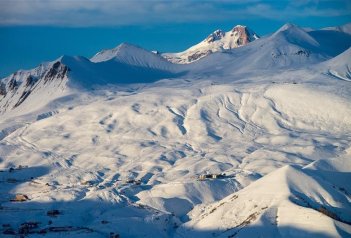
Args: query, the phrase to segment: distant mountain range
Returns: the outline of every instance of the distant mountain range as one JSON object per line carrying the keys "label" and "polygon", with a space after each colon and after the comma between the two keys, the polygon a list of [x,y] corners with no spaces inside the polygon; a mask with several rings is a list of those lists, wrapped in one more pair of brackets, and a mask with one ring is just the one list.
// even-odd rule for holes
{"label": "distant mountain range", "polygon": [[200,74],[210,75],[215,73],[228,74],[277,68],[297,68],[322,62],[336,56],[345,51],[351,46],[350,24],[344,26],[327,28],[319,30],[304,29],[292,24],[286,24],[272,34],[261,38],[252,30],[245,26],[237,25],[231,31],[225,32],[221,30],[216,30],[201,42],[180,53],[153,53],[136,46],[124,43],[115,48],[98,52],[93,58],[63,56],[52,62],[42,64],[31,70],[21,70],[14,73],[0,81],[0,113],[2,114],[18,107],[28,100],[34,102],[35,107],[62,95],[66,92],[73,89],[89,89],[97,85],[141,83],[153,82],[165,78],[175,78],[183,75]]}

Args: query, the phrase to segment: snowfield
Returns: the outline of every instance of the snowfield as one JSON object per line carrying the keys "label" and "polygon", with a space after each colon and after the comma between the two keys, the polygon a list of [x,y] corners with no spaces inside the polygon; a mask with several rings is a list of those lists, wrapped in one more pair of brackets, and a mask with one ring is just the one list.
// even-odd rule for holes
{"label": "snowfield", "polygon": [[[0,81],[0,210],[1,236],[9,237],[22,234],[31,237],[118,237],[171,237],[351,237],[351,144],[351,86],[350,82],[351,52],[351,35],[343,27],[308,31],[288,23],[271,36],[263,37],[238,48],[211,54],[192,63],[182,65],[169,62],[161,56],[127,44],[98,53],[91,59],[66,56],[28,71],[19,71]],[[319,35],[342,36],[346,45],[340,53],[340,45],[333,51],[331,46],[325,51],[321,47]]]}

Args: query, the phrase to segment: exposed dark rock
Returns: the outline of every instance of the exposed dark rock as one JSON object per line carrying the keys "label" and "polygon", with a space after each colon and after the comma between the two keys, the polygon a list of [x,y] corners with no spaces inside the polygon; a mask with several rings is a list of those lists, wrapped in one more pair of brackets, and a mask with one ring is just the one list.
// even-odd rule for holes
{"label": "exposed dark rock", "polygon": [[24,91],[21,96],[19,100],[14,106],[14,108],[18,106],[28,97],[31,92],[32,91]]}
{"label": "exposed dark rock", "polygon": [[216,31],[209,35],[206,39],[207,42],[210,43],[223,38],[225,36],[225,32],[224,32],[221,30],[216,30]]}
{"label": "exposed dark rock", "polygon": [[295,53],[298,55],[306,55],[304,56],[309,57],[310,54],[309,51],[305,50],[299,50],[299,51]]}
{"label": "exposed dark rock", "polygon": [[66,66],[61,63],[62,62],[56,61],[58,62],[55,62],[45,75],[44,78],[44,83],[51,81],[55,79],[59,79],[63,80],[66,75],[69,70],[70,72],[70,69]]}
{"label": "exposed dark rock", "polygon": [[35,76],[29,75],[26,80],[26,84],[24,84],[28,87],[29,86],[35,85],[34,84],[36,80],[34,77]]}
{"label": "exposed dark rock", "polygon": [[246,27],[242,26],[235,26],[232,31],[234,34],[238,34],[239,38],[238,37],[237,44],[240,45],[245,45],[252,41],[250,34],[247,29]]}
{"label": "exposed dark rock", "polygon": [[9,81],[8,86],[9,90],[13,90],[18,88],[18,86],[19,86],[17,81],[12,77],[13,78]]}
{"label": "exposed dark rock", "polygon": [[4,83],[0,82],[0,95],[6,95],[6,85]]}
{"label": "exposed dark rock", "polygon": [[209,54],[213,52],[211,51],[208,51],[204,52],[197,52],[189,56],[188,55],[188,60],[190,61],[194,61],[198,59],[203,57],[204,56],[208,55]]}

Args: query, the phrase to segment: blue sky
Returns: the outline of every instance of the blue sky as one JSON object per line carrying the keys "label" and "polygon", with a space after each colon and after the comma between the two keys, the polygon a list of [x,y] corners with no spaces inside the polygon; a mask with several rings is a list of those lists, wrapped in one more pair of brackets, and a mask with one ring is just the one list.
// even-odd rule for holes
{"label": "blue sky", "polygon": [[25,69],[33,68],[41,62],[53,60],[64,54],[90,57],[101,49],[112,48],[123,42],[127,42],[135,44],[150,50],[157,50],[169,52],[181,51],[205,38],[208,34],[217,29],[229,30],[237,24],[247,25],[260,35],[270,34],[288,21],[304,27],[320,28],[328,26],[341,25],[351,21],[351,0],[297,0],[293,1],[279,0],[230,0],[205,1],[195,0],[115,0],[0,0],[0,76],[5,76],[20,68]]}

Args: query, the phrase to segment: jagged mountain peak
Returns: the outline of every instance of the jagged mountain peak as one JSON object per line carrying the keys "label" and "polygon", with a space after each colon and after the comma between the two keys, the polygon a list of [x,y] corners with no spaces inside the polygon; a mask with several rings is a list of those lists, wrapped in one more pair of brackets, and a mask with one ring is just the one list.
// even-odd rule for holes
{"label": "jagged mountain peak", "polygon": [[242,42],[238,42],[238,44],[248,43],[255,40],[259,38],[259,37],[256,33],[246,26],[240,25],[235,25],[237,26],[233,27],[231,31],[225,32],[223,30],[219,29],[210,34],[204,41],[208,43],[213,43],[211,42],[222,40],[226,35],[231,37],[243,39],[243,41]]}
{"label": "jagged mountain peak", "polygon": [[[246,44],[259,38],[259,36],[252,30],[248,27],[243,25],[235,25],[230,31],[226,32],[222,31],[224,30],[219,29],[210,34],[203,42],[210,44],[216,41],[220,41],[224,44],[224,48],[237,48],[233,45],[231,45],[235,47],[226,46],[226,42],[231,41],[237,43],[236,47],[237,46],[240,46]],[[246,39],[242,41],[241,40],[241,39]]]}
{"label": "jagged mountain peak", "polygon": [[210,34],[209,36],[199,43],[182,52],[178,53],[168,53],[162,54],[166,59],[174,63],[181,63],[179,64],[190,63],[196,61],[212,53],[225,51],[245,45],[259,38],[259,36],[252,30],[245,26],[241,25],[237,25],[230,30],[231,31],[225,32],[219,29]]}

